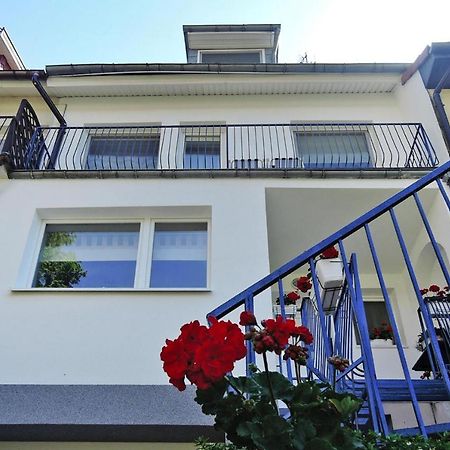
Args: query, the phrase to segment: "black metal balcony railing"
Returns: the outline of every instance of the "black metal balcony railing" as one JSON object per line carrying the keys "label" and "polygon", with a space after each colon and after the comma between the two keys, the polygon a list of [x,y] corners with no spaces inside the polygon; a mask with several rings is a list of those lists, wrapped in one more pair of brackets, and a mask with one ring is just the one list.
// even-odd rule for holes
{"label": "black metal balcony railing", "polygon": [[356,170],[391,169],[421,169],[435,167],[439,162],[431,143],[422,125],[418,123],[322,123],[318,124],[257,124],[235,125],[159,126],[85,127],[36,128],[28,144],[22,148],[23,154],[15,155],[12,159],[21,163],[15,165],[14,170],[95,171],[211,170],[256,170],[271,169],[294,170]]}
{"label": "black metal balcony railing", "polygon": [[7,139],[9,135],[9,131],[11,127],[11,125],[15,119],[14,116],[0,116],[0,153],[2,153],[5,146],[8,147],[7,143]]}

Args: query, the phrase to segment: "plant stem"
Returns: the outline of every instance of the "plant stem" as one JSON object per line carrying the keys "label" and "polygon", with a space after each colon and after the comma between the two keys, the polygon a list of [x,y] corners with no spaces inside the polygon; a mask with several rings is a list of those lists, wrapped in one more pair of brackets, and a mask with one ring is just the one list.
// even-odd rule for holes
{"label": "plant stem", "polygon": [[268,362],[267,361],[266,352],[262,352],[266,376],[268,383],[269,390],[271,398],[271,402],[276,411],[278,411],[276,402],[274,394],[272,385],[269,374]]}
{"label": "plant stem", "polygon": [[227,376],[223,377],[228,381],[229,385],[245,400],[246,398],[244,394],[234,385],[231,378]]}

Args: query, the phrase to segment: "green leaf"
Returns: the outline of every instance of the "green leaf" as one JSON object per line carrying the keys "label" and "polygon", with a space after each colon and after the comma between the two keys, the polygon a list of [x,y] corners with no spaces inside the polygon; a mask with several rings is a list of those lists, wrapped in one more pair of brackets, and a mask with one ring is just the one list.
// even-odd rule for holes
{"label": "green leaf", "polygon": [[346,396],[340,400],[336,398],[329,399],[330,402],[336,409],[344,419],[355,413],[359,409],[361,405],[361,401],[357,399],[353,398],[349,396]]}
{"label": "green leaf", "polygon": [[[259,385],[261,397],[262,397],[270,401],[270,386],[271,385],[275,399],[278,399],[287,402],[291,401],[294,394],[294,387],[290,381],[285,377],[281,374],[277,372],[261,372],[263,373],[258,373],[253,376],[254,381]],[[270,385],[269,384],[270,379]]]}
{"label": "green leaf", "polygon": [[292,444],[295,450],[304,450],[305,443],[315,437],[316,433],[316,429],[310,420],[306,419],[299,419],[295,425],[292,440]]}
{"label": "green leaf", "polygon": [[315,438],[312,440],[306,445],[304,450],[336,450],[336,448],[327,440],[326,440],[319,438]]}

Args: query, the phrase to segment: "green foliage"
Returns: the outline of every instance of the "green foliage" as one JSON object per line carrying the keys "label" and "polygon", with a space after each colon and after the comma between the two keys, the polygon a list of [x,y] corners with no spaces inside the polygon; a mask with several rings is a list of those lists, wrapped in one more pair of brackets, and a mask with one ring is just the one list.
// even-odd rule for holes
{"label": "green foliage", "polygon": [[[420,436],[403,437],[395,434],[385,437],[373,432],[365,434],[353,431],[349,433],[350,439],[349,443],[342,444],[340,448],[347,449],[376,450],[450,450],[450,433],[446,433],[426,439]],[[232,444],[216,443],[210,443],[201,439],[196,442],[197,450],[247,450],[244,448],[239,448]],[[327,439],[319,438],[314,438],[307,443],[303,448],[306,450],[331,450],[339,447],[333,447]]]}
{"label": "green foliage", "polygon": [[80,263],[76,261],[44,261],[39,263],[36,276],[36,287],[66,288],[70,288],[77,284],[82,277],[86,276],[87,272],[84,271]]}
{"label": "green foliage", "polygon": [[61,247],[68,246],[74,242],[75,238],[74,233],[62,232],[52,232],[47,234],[44,248],[41,253],[40,260],[36,273],[36,287],[66,288],[70,288],[77,284],[81,278],[86,276],[87,272],[83,270],[82,265],[77,261],[69,259],[67,254],[64,259],[61,256]]}
{"label": "green foliage", "polygon": [[[242,377],[229,377],[207,390],[197,390],[196,400],[202,407],[202,411],[206,414],[214,415],[216,427],[225,432],[229,441],[239,448],[241,447],[247,450],[348,450],[364,448],[358,435],[354,434],[350,428],[345,426],[362,404],[356,397],[348,394],[339,394],[333,391],[330,386],[307,381],[294,385],[280,373],[274,372],[254,373],[252,378]],[[290,412],[282,418],[271,403],[272,396]],[[227,392],[228,383],[235,391]],[[199,447],[205,450],[209,450],[208,447]],[[215,450],[221,447],[209,447]]]}
{"label": "green foliage", "polygon": [[450,450],[450,433],[446,433],[426,439],[421,436],[409,436],[405,437],[394,434],[386,437],[381,436],[373,432],[370,432],[364,435],[360,433],[353,433],[363,440],[364,444],[363,450]]}

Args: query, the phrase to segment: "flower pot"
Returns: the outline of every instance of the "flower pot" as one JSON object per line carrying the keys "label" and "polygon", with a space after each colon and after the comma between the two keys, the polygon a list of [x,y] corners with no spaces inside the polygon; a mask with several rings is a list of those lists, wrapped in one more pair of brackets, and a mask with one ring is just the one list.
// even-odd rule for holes
{"label": "flower pot", "polygon": [[372,349],[373,348],[382,347],[386,347],[393,346],[393,340],[391,339],[383,339],[377,338],[379,339],[373,339],[370,341]]}
{"label": "flower pot", "polygon": [[[295,319],[295,318],[297,311],[297,305],[285,305],[285,314],[287,318]],[[281,306],[279,305],[274,305],[273,308],[273,313],[275,317],[280,316],[281,316]]]}
{"label": "flower pot", "polygon": [[316,262],[316,267],[315,267],[319,284],[319,291],[323,306],[324,312],[329,314],[333,312],[336,308],[338,300],[339,299],[344,278],[342,260],[338,258],[334,258],[332,259],[321,259]]}

